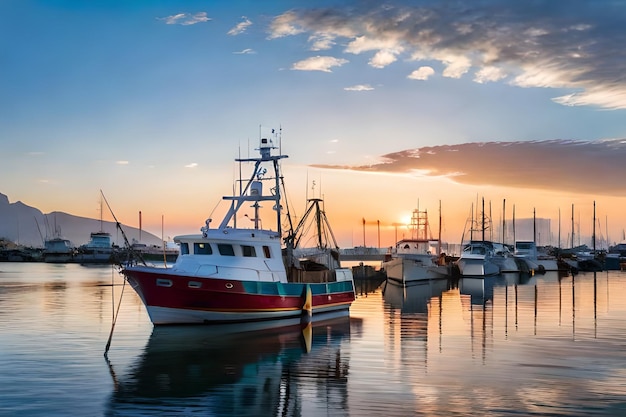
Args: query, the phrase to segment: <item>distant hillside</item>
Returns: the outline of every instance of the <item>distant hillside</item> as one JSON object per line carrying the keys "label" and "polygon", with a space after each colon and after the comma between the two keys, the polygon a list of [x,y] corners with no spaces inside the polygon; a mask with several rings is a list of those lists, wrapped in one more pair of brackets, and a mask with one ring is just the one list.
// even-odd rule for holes
{"label": "distant hillside", "polygon": [[[53,212],[46,214],[35,208],[28,206],[21,202],[10,203],[7,196],[0,192],[0,237],[26,246],[43,247],[43,240],[58,235],[69,240],[76,246],[87,243],[92,232],[96,232],[101,230],[100,220],[76,216],[61,212]],[[130,241],[134,239],[149,245],[162,245],[161,238],[142,230],[140,238],[140,229],[122,225],[125,234]],[[114,222],[102,221],[102,230],[111,234],[113,243],[124,247],[124,240],[122,234],[118,231]]]}

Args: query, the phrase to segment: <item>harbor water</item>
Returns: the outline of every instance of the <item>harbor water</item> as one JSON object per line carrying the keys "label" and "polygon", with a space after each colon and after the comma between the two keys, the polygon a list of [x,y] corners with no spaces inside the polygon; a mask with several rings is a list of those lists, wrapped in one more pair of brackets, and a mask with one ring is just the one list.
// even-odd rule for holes
{"label": "harbor water", "polygon": [[[87,267],[76,264],[0,263],[0,416],[366,416],[626,416],[626,272],[614,271],[561,276],[556,273],[532,276],[499,276],[485,279],[437,280],[404,288],[391,285],[358,286],[350,317],[316,324],[308,336],[299,328],[238,332],[231,327],[183,326],[153,327],[140,300],[113,267]],[[106,359],[104,353],[112,329],[112,317],[120,308]]]}

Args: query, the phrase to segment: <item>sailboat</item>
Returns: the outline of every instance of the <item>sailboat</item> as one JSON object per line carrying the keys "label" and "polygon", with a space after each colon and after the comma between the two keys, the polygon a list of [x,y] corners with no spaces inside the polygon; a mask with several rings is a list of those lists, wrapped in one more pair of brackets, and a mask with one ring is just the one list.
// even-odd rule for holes
{"label": "sailboat", "polygon": [[[490,229],[491,222],[485,213],[483,197],[482,202],[482,211],[480,214],[480,221],[474,218],[472,213],[470,220],[470,241],[464,244],[462,252],[459,258],[455,263],[458,268],[461,277],[465,276],[478,277],[496,275],[502,272],[520,272],[514,259],[507,246],[501,243],[494,242],[486,239],[486,231]],[[480,232],[481,240],[474,239],[474,233]]]}
{"label": "sailboat", "polygon": [[[301,241],[300,235],[306,227],[294,227],[284,191],[284,180],[279,163],[288,155],[272,154],[277,148],[271,138],[261,138],[257,157],[235,159],[240,164],[253,164],[249,178],[238,180],[239,192],[223,198],[230,203],[230,207],[217,227],[211,227],[212,219],[208,219],[199,234],[177,236],[173,239],[180,246],[180,254],[171,268],[142,265],[126,265],[121,271],[143,302],[153,324],[208,324],[262,321],[296,322],[349,315],[349,309],[355,298],[354,282],[351,269],[341,267],[337,247],[318,245],[319,253],[326,252],[325,263],[319,255],[314,263],[302,258],[302,253],[297,246]],[[275,215],[261,217],[261,203],[270,203]],[[239,226],[238,221],[252,222],[253,228]],[[319,209],[319,199],[311,203]],[[321,220],[320,211],[315,211]]]}

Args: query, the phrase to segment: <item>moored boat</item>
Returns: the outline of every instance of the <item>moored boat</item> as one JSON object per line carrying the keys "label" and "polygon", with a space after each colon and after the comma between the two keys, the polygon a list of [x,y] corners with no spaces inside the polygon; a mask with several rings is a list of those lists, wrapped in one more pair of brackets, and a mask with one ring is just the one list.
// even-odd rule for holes
{"label": "moored boat", "polygon": [[474,277],[495,275],[500,273],[500,268],[494,261],[495,253],[492,243],[488,241],[471,241],[464,246],[463,251],[456,263],[459,269],[460,276],[469,276]]}
{"label": "moored boat", "polygon": [[543,273],[547,271],[557,271],[559,270],[556,258],[545,254],[540,255],[536,243],[533,241],[516,241],[514,255],[516,259],[526,264],[529,270],[540,273]]}
{"label": "moored boat", "polygon": [[[459,258],[455,261],[455,265],[461,277],[481,277],[494,275],[504,272],[520,272],[506,245],[490,241],[486,239],[486,231],[492,229],[491,219],[485,215],[484,198],[482,200],[482,210],[479,216],[480,220],[473,215],[473,206],[469,221],[470,240],[463,245],[463,249]],[[474,239],[474,234],[480,234],[481,240]],[[465,231],[461,241],[464,242]]]}
{"label": "moored boat", "polygon": [[[173,239],[180,246],[180,254],[172,267],[167,268],[143,265],[127,265],[121,271],[142,300],[153,324],[200,324],[245,322],[313,317],[312,320],[347,315],[355,294],[351,269],[340,267],[337,248],[318,243],[315,260],[307,259],[299,248],[301,234],[306,228],[302,227],[304,217],[294,229],[284,194],[280,161],[287,155],[271,155],[275,147],[271,139],[262,138],[258,150],[261,156],[254,158],[240,158],[235,160],[241,164],[253,163],[254,167],[248,179],[238,181],[239,194],[223,197],[231,204],[219,226],[210,228],[211,218],[201,229],[201,234],[177,236]],[[268,217],[261,218],[262,209],[261,202],[271,203],[275,218],[274,222]],[[238,221],[253,221],[253,228],[238,227]],[[264,186],[269,182],[269,193],[264,193]],[[250,206],[253,210],[250,216],[246,211]],[[283,224],[289,224],[283,234]],[[268,223],[275,223],[273,231]],[[323,252],[328,256],[319,256]]]}
{"label": "moored boat", "polygon": [[111,239],[110,233],[102,231],[97,232],[92,232],[90,235],[90,239],[86,244],[79,246],[75,256],[75,261],[82,264],[108,264],[112,262],[114,258],[114,248]]}
{"label": "moored boat", "polygon": [[65,263],[74,261],[75,250],[70,241],[67,239],[60,237],[55,237],[50,239],[46,239],[44,243],[43,258],[45,263]]}
{"label": "moored boat", "polygon": [[440,239],[433,239],[429,234],[429,227],[427,211],[422,211],[418,209],[413,211],[409,227],[411,234],[410,238],[402,239],[396,243],[390,260],[383,262],[382,266],[389,282],[399,284],[408,284],[419,281],[442,278],[446,278],[449,274],[448,268],[440,262]]}

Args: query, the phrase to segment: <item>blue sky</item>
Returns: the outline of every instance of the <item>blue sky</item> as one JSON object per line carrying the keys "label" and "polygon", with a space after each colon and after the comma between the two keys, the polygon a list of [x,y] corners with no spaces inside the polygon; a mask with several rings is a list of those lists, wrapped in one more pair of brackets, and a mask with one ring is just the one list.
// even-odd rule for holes
{"label": "blue sky", "polygon": [[[625,217],[613,209],[623,202],[626,128],[626,1],[501,1],[325,2],[105,1],[95,2],[3,0],[0,4],[0,139],[3,143],[0,190],[12,201],[20,200],[45,212],[56,210],[96,218],[101,188],[121,218],[132,224],[139,209],[155,229],[164,214],[172,234],[198,229],[223,194],[230,191],[234,156],[254,147],[260,133],[283,127],[283,149],[288,155],[294,186],[305,190],[307,178],[317,178],[318,189],[336,210],[345,244],[352,244],[360,218],[382,219],[389,224],[413,209],[418,199],[435,211],[437,200],[455,210],[447,220],[456,237],[460,214],[465,215],[478,193],[496,201],[506,197],[531,211],[528,195],[538,196],[548,217],[573,203],[589,209],[594,199],[618,231],[626,227]],[[451,149],[466,156],[457,161],[438,156]],[[595,191],[593,182],[607,184]]]}

